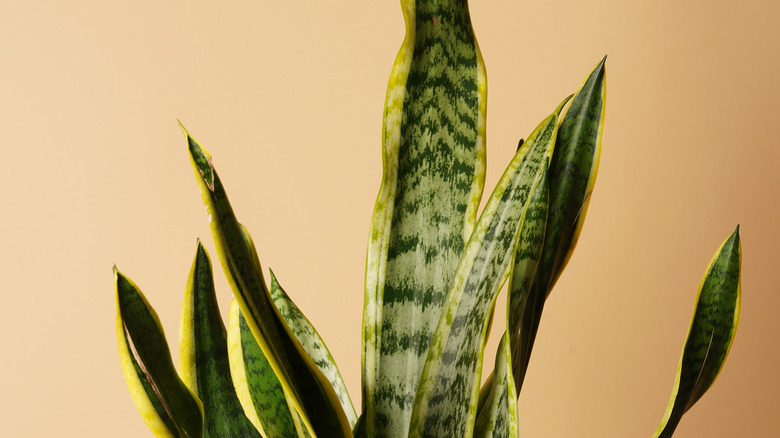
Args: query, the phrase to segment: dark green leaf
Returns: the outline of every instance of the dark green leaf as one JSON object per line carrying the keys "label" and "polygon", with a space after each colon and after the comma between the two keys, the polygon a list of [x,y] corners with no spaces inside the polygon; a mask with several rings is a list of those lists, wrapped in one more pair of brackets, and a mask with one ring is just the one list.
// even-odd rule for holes
{"label": "dark green leaf", "polygon": [[117,316],[117,331],[119,351],[126,382],[136,405],[142,417],[155,435],[159,437],[198,438],[203,437],[203,420],[202,405],[181,380],[174,367],[169,348],[158,317],[138,287],[129,279],[114,268],[118,311]]}

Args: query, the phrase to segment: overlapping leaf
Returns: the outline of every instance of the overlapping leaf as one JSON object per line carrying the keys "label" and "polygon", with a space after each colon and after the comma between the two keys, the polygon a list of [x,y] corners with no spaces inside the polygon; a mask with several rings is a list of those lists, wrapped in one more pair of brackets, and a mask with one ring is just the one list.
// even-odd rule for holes
{"label": "overlapping leaf", "polygon": [[352,428],[358,419],[353,406],[344,381],[335,361],[323,340],[312,324],[295,304],[280,285],[274,273],[270,270],[271,278],[271,295],[282,316],[304,349],[327,379],[331,382]]}
{"label": "overlapping leaf", "polygon": [[255,427],[267,438],[285,438],[301,436],[293,416],[281,385],[258,344],[239,308],[237,301],[233,299],[230,306],[228,328],[228,339],[230,363],[230,373],[239,399],[247,416]]}
{"label": "overlapping leaf", "polygon": [[406,25],[406,37],[396,59],[388,86],[383,127],[383,177],[373,216],[366,265],[363,346],[363,409],[365,432],[368,436],[406,436],[418,380],[452,278],[465,244],[473,228],[484,182],[484,158],[486,83],[484,65],[473,34],[466,1],[426,2],[403,0],[402,4]]}
{"label": "overlapping leaf", "polygon": [[215,293],[210,259],[203,245],[198,241],[196,256],[185,288],[180,329],[179,369],[183,381],[202,401],[204,412],[204,438],[261,438],[260,434],[244,413],[231,380],[226,331],[220,315]]}
{"label": "overlapping leaf", "polygon": [[[357,420],[357,415],[347,390],[346,385],[335,361],[323,340],[315,328],[280,285],[272,270],[269,270],[271,275],[271,284],[270,293],[275,306],[295,337],[326,378],[330,381],[340,401],[351,427],[354,427]],[[245,226],[241,225],[244,238],[258,270],[260,269],[260,263],[253,239]]]}
{"label": "overlapping leaf", "polygon": [[545,119],[534,131],[513,158],[493,192],[467,245],[450,288],[446,303],[430,348],[416,396],[409,437],[438,437],[468,436],[472,435],[477,406],[477,395],[488,318],[498,291],[507,278],[521,220],[532,192],[542,180],[543,169],[553,150],[557,128],[557,113]]}
{"label": "overlapping leaf", "polygon": [[156,314],[138,287],[114,267],[117,303],[117,322],[116,326],[120,357],[125,379],[133,399],[142,417],[156,437],[193,438],[201,438],[203,434],[203,408],[201,402],[187,387],[176,372],[162,327]]}
{"label": "overlapping leaf", "polygon": [[687,337],[680,360],[672,394],[664,416],[653,438],[667,438],[671,437],[681,418],[704,394],[714,382],[722,368],[733,342],[739,320],[741,304],[741,248],[739,234],[739,226],[733,234],[726,239],[713,257],[705,272],[698,290],[696,303]]}
{"label": "overlapping leaf", "polygon": [[511,294],[516,307],[508,317],[514,333],[511,344],[515,383],[519,394],[529,362],[545,301],[569,259],[575,247],[584,222],[598,169],[605,114],[606,88],[605,57],[592,70],[572,99],[561,121],[549,172],[549,208],[541,257],[532,279],[533,283],[528,289],[528,277],[518,277],[512,284]]}
{"label": "overlapping leaf", "polygon": [[210,156],[186,131],[192,165],[210,216],[210,223],[221,264],[231,287],[250,328],[279,381],[287,397],[291,401],[310,433],[321,438],[352,436],[351,427],[332,386],[297,341],[274,305],[262,274],[244,237],[242,229],[235,216],[219,177],[213,166]]}
{"label": "overlapping leaf", "polygon": [[496,356],[492,383],[484,404],[477,417],[473,438],[518,438],[518,422],[517,395],[512,374],[510,349],[508,336],[505,332],[501,339]]}

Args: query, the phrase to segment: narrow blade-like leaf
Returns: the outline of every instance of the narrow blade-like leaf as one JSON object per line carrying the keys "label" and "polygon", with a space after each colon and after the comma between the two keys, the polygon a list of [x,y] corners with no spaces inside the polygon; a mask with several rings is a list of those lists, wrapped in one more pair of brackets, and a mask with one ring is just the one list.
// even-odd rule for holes
{"label": "narrow blade-like leaf", "polygon": [[260,433],[252,424],[244,413],[231,380],[226,331],[221,318],[215,292],[210,259],[205,249],[198,239],[196,254],[185,289],[180,328],[179,359],[179,368],[183,381],[202,400],[204,411],[204,438],[261,437]]}
{"label": "narrow blade-like leaf", "polygon": [[271,278],[271,295],[283,318],[305,350],[332,385],[342,405],[352,428],[357,421],[357,416],[344,381],[335,361],[323,340],[312,324],[290,298],[280,285],[274,273],[270,270]]}
{"label": "narrow blade-like leaf", "polygon": [[507,331],[509,335],[508,344],[511,352],[513,381],[516,386],[515,391],[518,395],[524,378],[525,370],[517,365],[528,362],[519,358],[524,333],[524,316],[527,316],[526,311],[529,296],[543,248],[548,212],[549,197],[548,190],[548,178],[545,178],[531,199],[521,229],[511,271],[507,301]]}
{"label": "narrow blade-like leaf", "polygon": [[596,65],[575,94],[561,120],[554,153],[550,165],[550,195],[549,213],[543,253],[536,280],[547,296],[569,260],[578,240],[588,208],[598,169],[605,117],[606,89],[605,57]]}
{"label": "narrow blade-like leaf", "polygon": [[505,332],[501,339],[495,359],[495,365],[491,387],[483,408],[477,417],[474,433],[474,438],[516,438],[518,434],[518,421],[517,396],[512,374],[511,355],[507,333]]}
{"label": "narrow blade-like leaf", "polygon": [[366,436],[406,436],[414,403],[414,396],[432,336],[461,254],[473,228],[484,183],[485,141],[486,73],[473,32],[466,0],[431,1],[402,0],[407,35],[395,61],[388,85],[383,125],[383,178],[373,215],[367,251],[363,327],[363,411]]}
{"label": "narrow blade-like leaf", "polygon": [[687,337],[680,360],[671,398],[663,418],[653,438],[667,438],[671,437],[681,418],[704,394],[712,385],[721,371],[733,342],[739,320],[741,304],[741,247],[739,235],[739,226],[733,234],[721,245],[711,261],[703,277],[697,293],[696,303]]}
{"label": "narrow blade-like leaf", "polygon": [[513,293],[524,297],[514,302],[519,306],[510,317],[513,321],[515,337],[511,344],[515,381],[519,395],[527,369],[546,299],[571,256],[582,228],[597,174],[604,126],[606,91],[605,57],[596,65],[575,94],[561,121],[549,172],[549,204],[543,248],[530,289],[524,293]]}
{"label": "narrow blade-like leaf", "polygon": [[557,114],[552,114],[537,127],[510,163],[488,201],[465,250],[449,292],[446,304],[431,345],[416,396],[409,437],[463,437],[472,435],[477,406],[477,394],[481,372],[487,321],[498,292],[508,275],[520,225],[529,199],[544,178],[544,167],[552,152],[556,136]]}
{"label": "narrow blade-like leaf", "polygon": [[[549,200],[548,189],[548,171],[545,169],[545,177],[540,182],[540,186],[533,192],[519,231],[518,241],[513,260],[509,278],[509,291],[507,297],[507,320],[508,345],[513,354],[519,350],[518,346],[520,339],[523,313],[541,254],[544,238]],[[495,375],[491,373],[480,391],[477,411],[479,416],[488,396],[493,389]],[[554,114],[559,114],[562,107],[572,96],[568,96],[556,110]],[[517,370],[513,368],[513,383],[518,374]],[[517,382],[515,392],[519,391],[520,382]],[[516,358],[512,356],[512,365],[516,368],[514,363]]]}
{"label": "narrow blade-like leaf", "polygon": [[239,308],[235,298],[231,303],[229,314],[228,339],[231,377],[239,399],[246,415],[257,429],[261,431],[266,438],[285,438],[299,436],[291,411],[280,382],[274,373],[268,361],[262,352]]}
{"label": "narrow blade-like leaf", "polygon": [[134,401],[142,417],[156,437],[192,438],[201,438],[203,434],[203,415],[201,402],[187,387],[182,381],[176,371],[162,327],[156,314],[138,287],[114,267],[117,302],[117,322],[116,326],[120,357],[125,379]]}
{"label": "narrow blade-like leaf", "polygon": [[[340,401],[351,426],[353,429],[358,418],[343,379],[336,363],[324,341],[311,323],[279,284],[272,270],[269,269],[271,276],[271,286],[270,293],[276,307],[292,332],[303,348],[324,375],[331,383]],[[256,266],[260,270],[260,264],[255,245],[247,228],[241,225],[245,241],[249,248]]]}
{"label": "narrow blade-like leaf", "polygon": [[279,380],[286,395],[293,403],[296,411],[300,414],[305,425],[315,435],[321,438],[331,437],[338,438],[351,436],[351,428],[333,387],[297,341],[274,305],[263,276],[244,238],[242,229],[235,216],[220,179],[212,163],[210,155],[185,131],[188,140],[191,162],[209,214],[211,229],[224,272],[250,328],[273,370]]}

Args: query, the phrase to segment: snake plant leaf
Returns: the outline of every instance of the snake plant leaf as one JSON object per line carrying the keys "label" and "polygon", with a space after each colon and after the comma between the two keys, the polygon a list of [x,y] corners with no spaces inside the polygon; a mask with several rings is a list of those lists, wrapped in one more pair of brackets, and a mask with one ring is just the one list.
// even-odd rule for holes
{"label": "snake plant leaf", "polygon": [[239,308],[237,301],[234,298],[231,302],[228,321],[228,340],[230,364],[230,374],[239,399],[246,415],[255,427],[267,438],[287,438],[301,435],[297,429],[281,384],[259,346]]}
{"label": "snake plant leaf", "polygon": [[701,281],[697,294],[696,303],[687,337],[683,348],[671,397],[662,420],[653,438],[667,438],[671,437],[681,418],[704,394],[712,385],[721,371],[734,339],[740,316],[741,302],[741,246],[738,228],[724,241],[710,262]]}
{"label": "snake plant leaf", "polygon": [[416,396],[409,437],[463,437],[472,435],[477,407],[477,400],[488,318],[499,290],[509,274],[512,256],[515,249],[520,225],[527,208],[527,202],[544,178],[544,165],[552,154],[557,129],[557,114],[551,114],[534,131],[512,160],[494,190],[466,247],[448,295],[446,304],[431,345]]}
{"label": "snake plant leaf", "polygon": [[332,437],[339,438],[351,436],[351,428],[334,389],[296,339],[274,305],[263,276],[244,238],[242,229],[235,216],[221,181],[212,163],[211,157],[182,126],[188,141],[191,163],[210,217],[210,225],[221,264],[234,294],[252,332],[280,382],[286,395],[292,402],[296,411],[301,414],[303,422],[312,435],[322,438]]}
{"label": "snake plant leaf", "polygon": [[[545,168],[545,177],[540,181],[540,185],[533,193],[519,231],[518,241],[509,278],[509,291],[507,299],[507,331],[509,335],[507,344],[511,352],[520,351],[518,344],[521,337],[522,318],[530,289],[538,263],[544,241],[544,232],[547,218],[548,200],[547,169]],[[485,404],[488,400],[488,396],[494,392],[495,376],[492,372],[480,391],[477,412],[479,417]],[[510,368],[513,373],[513,384],[518,374],[518,370]],[[513,390],[516,395],[520,387],[520,383]],[[560,113],[560,106],[556,113]],[[516,359],[512,358],[512,365]]]}
{"label": "snake plant leaf", "polygon": [[287,324],[310,357],[333,386],[350,423],[350,427],[354,427],[357,421],[357,415],[354,408],[345,383],[335,361],[322,338],[311,323],[305,316],[280,285],[273,271],[269,269],[271,276],[271,295],[276,305]]}
{"label": "snake plant leaf", "polygon": [[[275,305],[290,329],[307,353],[312,359],[323,374],[332,384],[352,428],[357,421],[357,416],[345,383],[336,363],[324,341],[311,323],[280,285],[273,271],[269,269],[271,276],[271,284],[270,293]],[[247,228],[241,224],[242,231],[245,241],[249,248],[258,270],[260,269],[260,263],[254,242]]]}
{"label": "snake plant leaf", "polygon": [[226,331],[220,315],[213,282],[211,262],[205,249],[198,239],[196,254],[185,289],[180,328],[179,369],[183,382],[202,400],[204,411],[204,438],[262,437],[244,413],[231,380]]}
{"label": "snake plant leaf", "polygon": [[367,253],[362,343],[362,402],[367,436],[406,436],[419,377],[452,279],[465,244],[473,230],[484,184],[485,156],[486,71],[473,32],[466,0],[401,0],[407,32],[394,64],[388,84],[383,124],[383,176],[372,219]]}
{"label": "snake plant leaf", "polygon": [[[513,300],[518,308],[509,315],[515,336],[511,343],[515,382],[519,394],[526,373],[545,302],[562,271],[568,262],[575,247],[583,225],[597,174],[602,142],[605,113],[606,87],[605,57],[596,66],[587,77],[573,97],[561,120],[555,148],[550,164],[549,187],[549,202],[543,249],[533,277],[533,283],[528,291],[517,290],[512,294],[523,298]],[[524,284],[516,284],[511,287],[524,288]],[[525,278],[519,283],[525,283]]]}
{"label": "snake plant leaf", "polygon": [[549,215],[542,257],[536,278],[537,287],[545,289],[545,298],[549,294],[571,256],[580,235],[597,175],[604,127],[606,96],[606,78],[605,65],[605,56],[590,73],[575,94],[561,120],[554,153],[550,165],[550,194]]}
{"label": "snake plant leaf", "polygon": [[512,381],[516,384],[515,393],[518,394],[525,374],[525,368],[518,367],[515,363],[524,364],[528,361],[518,360],[518,355],[523,350],[520,346],[524,339],[524,318],[529,296],[543,248],[548,212],[549,197],[548,178],[545,178],[529,201],[529,205],[521,228],[510,274],[509,287],[507,301],[507,331],[509,336],[508,343],[511,352],[513,377]]}
{"label": "snake plant leaf", "polygon": [[135,404],[147,425],[157,437],[190,438],[203,437],[203,408],[201,402],[187,387],[177,374],[159,318],[138,287],[114,267],[117,303],[117,319],[116,326],[120,358],[126,382]]}
{"label": "snake plant leaf", "polygon": [[474,438],[518,438],[518,418],[517,395],[513,378],[511,361],[511,350],[509,344],[509,338],[505,332],[500,341],[495,360],[495,366],[491,383],[491,389],[484,403],[484,409],[480,410],[475,425]]}

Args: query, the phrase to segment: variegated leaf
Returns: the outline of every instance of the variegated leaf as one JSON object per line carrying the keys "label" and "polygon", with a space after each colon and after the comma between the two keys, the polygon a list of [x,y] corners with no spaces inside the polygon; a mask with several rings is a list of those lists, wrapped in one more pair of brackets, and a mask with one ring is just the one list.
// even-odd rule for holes
{"label": "variegated leaf", "polygon": [[679,364],[672,394],[663,418],[653,438],[667,438],[671,437],[681,418],[704,394],[712,385],[722,369],[734,339],[740,316],[741,302],[741,247],[738,227],[733,233],[720,247],[708,265],[697,292],[696,303],[688,333]]}
{"label": "variegated leaf", "polygon": [[332,386],[297,341],[274,305],[264,279],[263,275],[246,242],[241,227],[234,214],[221,181],[213,165],[211,157],[186,131],[192,165],[210,217],[210,225],[221,264],[231,287],[250,328],[281,384],[287,398],[292,401],[296,411],[301,414],[302,420],[311,433],[321,438],[332,437],[336,438],[351,437],[352,433],[350,425]]}
{"label": "variegated leaf", "polygon": [[[582,228],[597,174],[603,134],[606,94],[605,57],[592,70],[572,99],[562,118],[554,152],[551,160],[549,180],[549,206],[542,252],[530,289],[523,293],[516,291],[512,294],[524,297],[514,301],[519,306],[510,317],[516,336],[511,344],[515,381],[519,395],[526,373],[545,302],[554,285],[571,256]],[[526,287],[523,283],[511,287]]]}
{"label": "variegated leaf", "polygon": [[388,85],[383,127],[383,177],[372,220],[366,265],[363,343],[363,410],[366,436],[406,436],[418,381],[436,325],[460,256],[473,228],[484,182],[486,82],[484,65],[473,33],[466,0],[423,1],[401,0],[407,30],[405,39],[396,59]]}
{"label": "variegated leaf", "polygon": [[605,57],[595,67],[587,77],[573,97],[561,120],[554,153],[550,165],[550,195],[549,215],[546,231],[544,248],[538,274],[536,278],[539,287],[544,288],[546,297],[568,262],[579,238],[587,211],[598,171],[605,116],[606,88]]}
{"label": "variegated leaf", "polygon": [[342,405],[352,428],[357,421],[357,416],[348,393],[347,388],[335,361],[323,340],[312,324],[290,298],[280,285],[274,273],[270,270],[271,278],[271,295],[282,316],[298,340],[320,370],[331,383]]}
{"label": "variegated leaf", "polygon": [[260,434],[244,413],[231,380],[226,331],[222,321],[215,293],[210,259],[205,249],[198,239],[196,254],[185,289],[180,327],[179,358],[179,369],[183,382],[202,400],[204,412],[204,438],[229,438],[236,437],[261,438]]}
{"label": "variegated leaf", "polygon": [[126,382],[132,397],[142,417],[155,436],[169,438],[201,438],[203,434],[203,408],[199,399],[190,391],[177,374],[163,330],[156,313],[137,286],[114,267],[117,303],[117,319],[116,326],[120,358]]}
{"label": "variegated leaf", "polygon": [[500,341],[495,360],[495,365],[491,387],[483,408],[480,412],[475,423],[474,438],[518,438],[518,420],[517,395],[512,374],[511,355],[507,333],[505,332]]}
{"label": "variegated leaf", "polygon": [[553,150],[556,135],[557,115],[553,113],[537,127],[513,158],[493,192],[467,245],[450,288],[446,303],[430,348],[416,396],[409,437],[463,437],[472,435],[477,406],[477,394],[488,318],[499,289],[507,278],[520,224],[532,191],[543,179],[543,168]]}
{"label": "variegated leaf", "polygon": [[[340,401],[351,426],[353,429],[357,420],[357,415],[338,367],[324,341],[311,323],[279,284],[272,270],[269,269],[271,276],[271,284],[270,293],[276,307],[290,329],[307,353],[323,374],[331,383]],[[241,226],[246,244],[248,245],[257,269],[261,269],[259,259],[254,242],[247,228],[243,225]]]}
{"label": "variegated leaf", "polygon": [[286,438],[299,436],[291,411],[280,382],[274,373],[268,361],[262,352],[239,308],[235,298],[231,303],[229,314],[228,339],[231,377],[238,396],[245,413],[252,423],[267,438]]}

